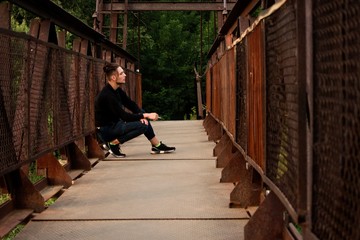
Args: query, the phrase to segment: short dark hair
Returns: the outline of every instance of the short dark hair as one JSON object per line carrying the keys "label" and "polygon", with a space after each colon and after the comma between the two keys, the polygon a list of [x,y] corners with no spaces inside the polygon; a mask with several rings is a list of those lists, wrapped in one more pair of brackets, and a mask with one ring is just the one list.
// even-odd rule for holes
{"label": "short dark hair", "polygon": [[103,70],[108,80],[114,73],[115,72],[116,72],[118,67],[120,67],[120,65],[116,63],[107,63],[103,68]]}

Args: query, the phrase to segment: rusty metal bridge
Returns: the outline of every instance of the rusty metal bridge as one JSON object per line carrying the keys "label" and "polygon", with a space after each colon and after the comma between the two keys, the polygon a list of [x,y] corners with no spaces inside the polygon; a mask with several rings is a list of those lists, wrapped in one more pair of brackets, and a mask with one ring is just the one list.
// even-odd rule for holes
{"label": "rusty metal bridge", "polygon": [[[248,240],[267,239],[330,239],[360,239],[359,221],[360,187],[360,64],[358,60],[360,48],[360,2],[353,0],[251,0],[232,2],[223,1],[167,3],[154,3],[138,1],[97,1],[92,29],[48,0],[12,0],[0,2],[0,236],[4,237],[21,222],[26,225],[15,239],[244,239]],[[122,146],[129,157],[121,161],[108,158],[99,145],[95,134],[93,102],[96,95],[105,84],[101,69],[106,62],[117,61],[125,70],[128,78],[126,89],[130,97],[142,105],[141,74],[136,72],[137,58],[126,52],[126,16],[129,11],[182,10],[215,11],[218,16],[218,34],[208,54],[206,77],[206,115],[203,120],[154,122],[155,129],[161,138],[178,148],[175,154],[150,156],[144,139],[136,139]],[[38,16],[31,21],[29,34],[11,31],[11,7],[14,3]],[[119,14],[123,15],[122,48],[118,42]],[[71,49],[66,49],[66,37],[69,32],[75,36]],[[101,33],[102,28],[109,28],[109,39]],[[104,26],[102,19],[109,17],[112,25]],[[48,202],[55,199],[55,204],[48,206]],[[259,15],[252,14],[261,8]],[[204,84],[199,77],[198,84]]]}

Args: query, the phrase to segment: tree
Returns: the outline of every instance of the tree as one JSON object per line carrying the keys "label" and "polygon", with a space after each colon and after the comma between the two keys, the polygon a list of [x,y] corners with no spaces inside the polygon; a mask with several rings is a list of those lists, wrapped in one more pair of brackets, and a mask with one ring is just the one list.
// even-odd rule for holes
{"label": "tree", "polygon": [[[167,119],[184,119],[184,116],[189,115],[192,111],[193,106],[196,106],[195,83],[194,64],[200,60],[200,14],[197,12],[158,12],[144,14],[140,15],[145,23],[147,40],[142,43],[140,58],[142,77],[143,75],[143,104],[147,109],[147,111],[155,111]],[[208,21],[211,21],[210,16]]]}
{"label": "tree", "polygon": [[[202,59],[202,69],[197,71],[205,73],[205,55],[213,42],[215,36],[213,27],[214,21],[214,14],[207,12],[202,13],[194,11],[176,12],[141,12],[141,15],[129,12],[128,37],[129,35],[127,50],[135,56],[139,56],[140,60],[140,70],[142,74],[143,84],[143,104],[147,111],[156,111],[166,119],[182,119],[193,112],[193,107],[197,105],[196,99],[194,65],[199,66],[200,59]],[[92,15],[95,10],[95,1],[81,0],[74,1],[62,0],[54,0],[52,1],[90,26],[93,22]],[[28,23],[33,16],[18,8],[15,8],[14,14],[14,22],[18,24],[18,29],[27,29],[21,24]],[[203,50],[202,57],[200,51],[200,24],[201,14],[203,21],[203,38],[202,40]],[[140,31],[140,43],[141,48],[139,53],[137,36]],[[69,36],[67,41],[71,43],[73,36]],[[123,31],[119,31],[120,36]]]}

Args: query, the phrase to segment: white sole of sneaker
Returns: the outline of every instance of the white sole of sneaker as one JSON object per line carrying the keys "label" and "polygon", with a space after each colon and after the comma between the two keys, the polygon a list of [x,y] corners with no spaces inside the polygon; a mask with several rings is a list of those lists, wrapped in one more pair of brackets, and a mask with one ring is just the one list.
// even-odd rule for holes
{"label": "white sole of sneaker", "polygon": [[151,151],[151,154],[162,154],[171,153],[175,151],[176,150],[171,150],[169,151]]}
{"label": "white sole of sneaker", "polygon": [[124,158],[127,156],[125,155],[118,155],[114,154],[110,149],[109,151],[110,153],[113,157],[118,158]]}

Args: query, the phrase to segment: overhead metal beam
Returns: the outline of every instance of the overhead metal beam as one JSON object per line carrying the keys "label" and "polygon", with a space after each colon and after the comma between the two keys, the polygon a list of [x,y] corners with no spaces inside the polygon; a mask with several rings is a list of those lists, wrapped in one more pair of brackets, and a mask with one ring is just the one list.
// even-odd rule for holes
{"label": "overhead metal beam", "polygon": [[[126,11],[124,10],[133,11],[224,11],[224,4],[221,2],[129,2],[126,9],[124,3],[112,2],[114,3],[104,3],[102,12],[113,11],[111,12],[118,11]],[[226,4],[227,10],[231,10],[234,6],[236,2],[229,2]]]}
{"label": "overhead metal beam", "polygon": [[48,19],[60,27],[82,38],[87,39],[98,44],[102,44],[103,47],[110,49],[119,55],[132,61],[136,62],[138,60],[129,53],[109,40],[102,34],[96,31],[84,23],[80,20],[64,10],[51,1],[47,0],[8,0],[11,2],[26,10],[31,12],[40,17],[46,19]]}

